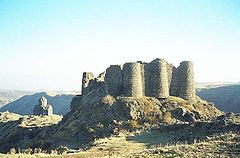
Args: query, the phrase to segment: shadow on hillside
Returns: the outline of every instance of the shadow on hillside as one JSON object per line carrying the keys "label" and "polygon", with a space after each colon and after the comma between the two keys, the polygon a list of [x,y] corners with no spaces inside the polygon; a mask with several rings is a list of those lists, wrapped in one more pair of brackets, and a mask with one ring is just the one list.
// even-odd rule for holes
{"label": "shadow on hillside", "polygon": [[126,139],[129,141],[135,141],[140,143],[144,143],[147,147],[149,147],[153,145],[162,145],[178,143],[186,143],[190,144],[198,140],[203,140],[207,139],[212,136],[216,136],[222,134],[222,133],[233,132],[240,132],[240,125],[238,124],[228,124],[223,120],[219,120],[221,121],[213,122],[197,122],[193,124],[177,124],[165,126],[162,126],[157,129],[154,129],[150,131],[139,134],[140,135],[131,136]]}
{"label": "shadow on hillside", "polygon": [[31,148],[32,149],[41,147],[43,149],[49,149],[52,143],[43,136],[47,134],[48,132],[50,136],[50,133],[55,125],[53,125],[42,127],[25,127],[19,126],[21,123],[21,119],[20,119],[15,121],[1,122],[0,125],[0,153],[5,153],[9,152],[11,148],[15,148],[17,152],[19,149],[23,150]]}

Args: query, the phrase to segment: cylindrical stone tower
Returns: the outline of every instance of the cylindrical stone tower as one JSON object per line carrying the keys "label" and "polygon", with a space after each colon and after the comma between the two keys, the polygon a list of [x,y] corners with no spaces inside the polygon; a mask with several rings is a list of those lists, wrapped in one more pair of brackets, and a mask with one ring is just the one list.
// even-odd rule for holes
{"label": "cylindrical stone tower", "polygon": [[177,68],[178,80],[178,96],[182,98],[190,101],[194,101],[195,99],[195,85],[194,74],[193,63],[189,61],[185,61],[181,62],[179,67]]}
{"label": "cylindrical stone tower", "polygon": [[127,97],[141,97],[143,96],[142,85],[141,64],[136,62],[132,62],[134,63],[125,63],[123,67],[123,79],[124,91],[124,95]]}
{"label": "cylindrical stone tower", "polygon": [[123,92],[123,74],[121,68],[121,66],[119,65],[112,65],[108,68],[107,68],[105,76],[106,88],[108,93],[113,96],[120,96]]}
{"label": "cylindrical stone tower", "polygon": [[82,78],[82,93],[83,95],[86,91],[85,90],[88,86],[89,85],[89,81],[94,79],[94,76],[92,72],[84,72]]}
{"label": "cylindrical stone tower", "polygon": [[152,92],[152,96],[158,98],[167,98],[169,95],[169,88],[168,81],[169,83],[168,77],[167,64],[166,60],[162,59],[156,59],[150,63],[151,71],[151,77],[150,79]]}

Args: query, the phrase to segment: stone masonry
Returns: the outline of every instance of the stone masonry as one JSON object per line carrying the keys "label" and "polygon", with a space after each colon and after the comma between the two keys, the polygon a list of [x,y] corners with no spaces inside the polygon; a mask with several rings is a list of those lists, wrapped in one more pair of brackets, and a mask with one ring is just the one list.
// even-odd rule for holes
{"label": "stone masonry", "polygon": [[150,86],[145,88],[148,89],[149,94],[147,95],[146,93],[146,97],[147,96],[158,98],[167,98],[169,95],[168,77],[167,68],[167,62],[163,59],[157,59],[149,63],[148,68],[148,81],[148,86]]}
{"label": "stone masonry", "polygon": [[149,63],[145,63],[140,61],[136,62],[125,63],[123,66],[117,65],[111,65],[105,72],[100,75],[102,79],[95,78],[91,72],[84,72],[82,80],[82,96],[95,88],[96,81],[100,80],[105,86],[106,92],[110,95],[115,96],[138,97],[146,96],[150,97],[154,97],[158,99],[162,99],[166,98],[170,95],[180,97],[186,100],[193,101],[195,100],[195,85],[194,76],[193,63],[189,61],[185,61],[181,62],[180,66],[176,67],[171,64],[167,63],[167,61],[163,59],[156,59]]}
{"label": "stone masonry", "polygon": [[195,100],[195,87],[194,76],[193,63],[188,61],[183,61],[178,68],[178,96],[184,99],[189,100]]}
{"label": "stone masonry", "polygon": [[34,115],[45,115],[52,116],[53,114],[53,107],[50,105],[48,103],[46,98],[42,96],[39,100],[39,104],[35,106],[33,111]]}
{"label": "stone masonry", "polygon": [[118,96],[122,94],[123,92],[123,75],[121,66],[117,65],[112,65],[108,68],[107,68],[105,76],[106,88],[108,93],[113,96]]}
{"label": "stone masonry", "polygon": [[133,62],[135,63],[125,63],[123,67],[123,82],[124,92],[124,96],[131,97],[139,97],[143,96],[142,87],[142,81],[141,64],[137,62]]}

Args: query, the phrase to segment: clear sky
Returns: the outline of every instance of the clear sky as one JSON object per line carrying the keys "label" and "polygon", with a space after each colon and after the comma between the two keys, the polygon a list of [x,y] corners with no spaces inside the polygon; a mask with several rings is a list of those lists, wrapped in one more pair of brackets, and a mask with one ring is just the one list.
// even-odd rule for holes
{"label": "clear sky", "polygon": [[29,90],[45,89],[62,90],[80,90],[82,71],[92,71],[96,75],[104,70],[111,64],[122,64],[129,61],[144,61],[148,62],[156,58],[164,58],[169,62],[177,66],[184,60],[193,60],[195,68],[196,81],[200,82],[217,81],[227,81],[240,82],[240,0],[136,0],[0,0],[0,89],[5,88]]}

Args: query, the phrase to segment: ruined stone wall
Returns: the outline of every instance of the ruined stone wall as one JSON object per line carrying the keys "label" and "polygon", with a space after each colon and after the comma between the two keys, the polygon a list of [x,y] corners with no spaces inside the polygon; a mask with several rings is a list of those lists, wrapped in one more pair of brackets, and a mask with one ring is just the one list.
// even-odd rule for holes
{"label": "ruined stone wall", "polygon": [[139,62],[141,65],[141,74],[142,88],[142,95],[145,96],[145,63]]}
{"label": "ruined stone wall", "polygon": [[151,68],[149,63],[145,63],[147,64],[144,64],[144,89],[145,89],[144,93],[145,91],[144,95],[149,97],[152,96],[152,88],[151,75],[151,71],[150,67]]}
{"label": "ruined stone wall", "polygon": [[105,82],[105,76],[106,72],[105,71],[101,73],[94,79],[98,82]]}
{"label": "ruined stone wall", "polygon": [[123,79],[124,91],[124,95],[127,97],[139,97],[143,96],[142,92],[142,83],[141,68],[141,64],[136,62],[132,62],[134,63],[125,63],[123,67]]}
{"label": "ruined stone wall", "polygon": [[169,91],[171,92],[169,92],[171,96],[179,96],[178,93],[178,76],[177,69],[174,65],[172,68],[172,75],[170,85],[170,90]]}
{"label": "ruined stone wall", "polygon": [[189,61],[183,61],[177,69],[178,81],[178,96],[182,98],[190,101],[194,101],[195,99],[195,83],[194,76],[193,63]]}
{"label": "ruined stone wall", "polygon": [[170,91],[170,87],[172,79],[172,78],[173,64],[171,64],[167,63],[167,68],[168,82],[168,88]]}
{"label": "ruined stone wall", "polygon": [[104,78],[106,84],[106,88],[108,93],[109,94],[113,96],[120,96],[123,92],[123,73],[121,69],[121,66],[117,65],[112,65],[108,68],[107,68],[105,76],[105,80]]}
{"label": "ruined stone wall", "polygon": [[86,92],[88,88],[87,87],[89,86],[90,80],[91,82],[94,78],[94,76],[92,72],[84,72],[82,78],[82,94],[84,94]]}
{"label": "ruined stone wall", "polygon": [[146,69],[147,73],[147,82],[145,78],[145,80],[147,83],[146,88],[147,93],[145,93],[147,96],[159,98],[167,98],[169,95],[168,77],[167,68],[167,62],[163,59],[157,59],[149,63],[149,64]]}

